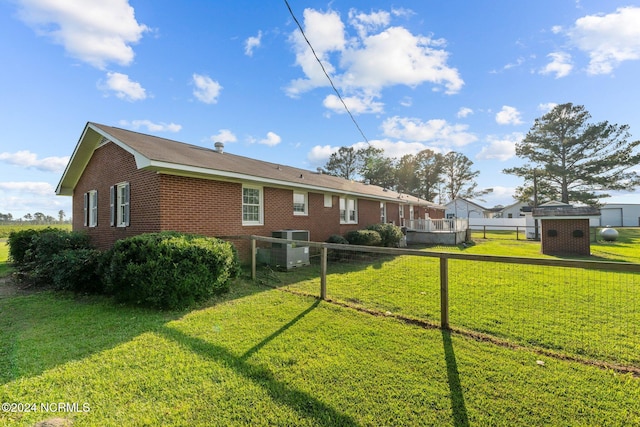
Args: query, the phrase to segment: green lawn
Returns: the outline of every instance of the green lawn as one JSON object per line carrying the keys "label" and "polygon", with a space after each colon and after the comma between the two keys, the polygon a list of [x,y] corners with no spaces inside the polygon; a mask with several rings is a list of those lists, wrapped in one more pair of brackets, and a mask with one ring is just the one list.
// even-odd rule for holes
{"label": "green lawn", "polygon": [[[521,345],[526,345],[567,355],[608,363],[640,366],[640,276],[632,273],[486,262],[449,260],[450,323],[453,327],[483,333]],[[347,262],[329,261],[327,283],[327,297],[333,300],[355,306],[427,321],[438,326],[440,319],[439,259],[409,256],[379,256],[368,259],[351,259]],[[464,253],[553,258],[540,255],[540,242],[508,240],[489,240],[467,247],[431,247],[424,250]],[[612,243],[599,242],[592,245],[593,260],[640,262],[640,229],[623,229],[619,241]],[[260,277],[268,283],[312,295],[320,295],[319,265],[290,272],[275,272]]]}
{"label": "green lawn", "polygon": [[[109,299],[42,292],[0,297],[0,401],[36,404],[36,412],[0,412],[0,425],[27,426],[49,418],[70,418],[76,426],[206,426],[249,425],[354,426],[405,425],[425,426],[508,425],[546,426],[551,425],[608,426],[640,425],[640,378],[583,364],[544,356],[526,349],[516,350],[454,334],[408,324],[390,316],[377,316],[253,284],[245,278],[237,280],[230,293],[191,311],[161,312],[114,305]],[[368,277],[378,275],[391,260],[373,261]],[[51,403],[63,403],[63,411],[42,412]],[[360,271],[367,275],[365,266],[342,274],[346,278]],[[395,269],[412,267],[400,264]]]}
{"label": "green lawn", "polygon": [[0,300],[3,349],[0,353],[2,373],[0,393],[3,402],[78,402],[78,412],[46,412],[0,413],[0,424],[30,426],[40,420],[60,416],[72,419],[75,426],[161,425],[165,426],[262,425],[352,426],[359,425],[631,425],[640,423],[640,380],[601,369],[539,356],[527,351],[516,351],[431,329],[408,325],[390,317],[377,317],[306,298],[239,282],[232,294],[210,306],[187,313],[161,313],[114,306],[109,301],[40,293]]}

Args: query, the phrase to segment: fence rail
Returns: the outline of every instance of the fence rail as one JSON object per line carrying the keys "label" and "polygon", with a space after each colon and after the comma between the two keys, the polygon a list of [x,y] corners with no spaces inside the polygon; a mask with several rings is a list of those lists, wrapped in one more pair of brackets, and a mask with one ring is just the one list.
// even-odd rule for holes
{"label": "fence rail", "polygon": [[532,346],[580,358],[640,368],[640,264],[616,262],[514,257],[425,251],[416,249],[402,249],[297,241],[257,236],[251,236],[252,258],[252,276],[255,280],[259,272],[256,257],[257,249],[275,243],[289,243],[310,248],[313,253],[311,266],[288,272],[271,271],[272,278],[279,285],[320,297],[435,323],[446,329],[453,327],[489,335],[527,346]]}

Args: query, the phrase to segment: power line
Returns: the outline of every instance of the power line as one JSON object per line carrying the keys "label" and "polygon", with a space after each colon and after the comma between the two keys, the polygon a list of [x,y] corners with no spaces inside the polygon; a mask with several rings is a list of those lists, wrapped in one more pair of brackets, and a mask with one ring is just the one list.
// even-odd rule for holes
{"label": "power line", "polygon": [[288,2],[288,0],[284,0],[285,3],[293,19],[297,25],[301,33],[316,59],[325,75],[330,83],[331,86],[340,100],[346,111],[349,115],[351,119],[362,136],[367,144],[371,144],[360,127],[355,118],[347,106],[345,102],[332,80],[325,68],[307,37],[301,25],[297,19]]}

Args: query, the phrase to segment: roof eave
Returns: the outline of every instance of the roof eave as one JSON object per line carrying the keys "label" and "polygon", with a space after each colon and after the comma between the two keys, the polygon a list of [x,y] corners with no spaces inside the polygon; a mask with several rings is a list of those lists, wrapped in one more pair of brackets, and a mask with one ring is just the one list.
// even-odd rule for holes
{"label": "roof eave", "polygon": [[90,160],[96,148],[98,148],[103,138],[107,139],[133,155],[138,168],[142,168],[148,166],[150,160],[136,151],[126,144],[97,127],[92,123],[88,121],[81,135],[70,159],[56,188],[56,195],[71,196],[83,172]]}

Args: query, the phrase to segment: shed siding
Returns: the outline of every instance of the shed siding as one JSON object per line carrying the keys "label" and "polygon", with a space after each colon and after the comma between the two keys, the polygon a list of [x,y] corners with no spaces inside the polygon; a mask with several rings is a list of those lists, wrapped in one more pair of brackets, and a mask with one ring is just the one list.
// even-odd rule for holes
{"label": "shed siding", "polygon": [[[553,255],[590,255],[590,236],[589,219],[541,219],[542,235],[541,234],[542,254]],[[574,237],[574,231],[580,231],[583,237]],[[556,234],[552,237],[550,234]]]}

